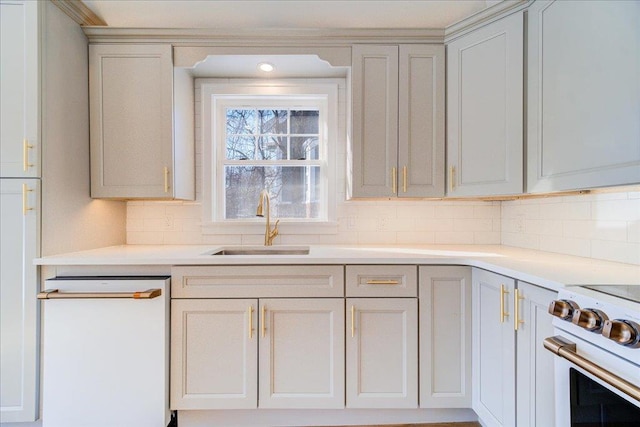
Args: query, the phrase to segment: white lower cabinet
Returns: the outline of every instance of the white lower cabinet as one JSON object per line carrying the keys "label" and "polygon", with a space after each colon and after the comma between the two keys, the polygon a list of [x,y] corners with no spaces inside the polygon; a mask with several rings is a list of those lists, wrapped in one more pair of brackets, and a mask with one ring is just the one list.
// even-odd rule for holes
{"label": "white lower cabinet", "polygon": [[464,266],[419,266],[419,278],[420,380],[420,408],[469,408],[471,404],[471,268]]}
{"label": "white lower cabinet", "polygon": [[233,409],[270,408],[342,408],[344,404],[344,300],[340,298],[319,299],[173,299],[172,307],[171,409]]}
{"label": "white lower cabinet", "polygon": [[557,293],[548,290],[480,269],[473,269],[473,408],[485,426],[554,426],[553,360],[546,355],[542,345],[543,338],[552,335],[551,316],[546,313],[546,308]]}
{"label": "white lower cabinet", "polygon": [[174,409],[248,409],[257,407],[257,373],[258,337],[256,332],[258,299],[173,299],[171,305],[171,384],[170,407]]}
{"label": "white lower cabinet", "polygon": [[38,304],[36,298],[38,287],[38,270],[32,261],[38,256],[39,240],[38,228],[40,212],[38,204],[40,183],[38,179],[0,179],[0,235],[2,235],[0,253],[0,376],[1,382],[0,405],[0,422],[16,422],[33,421],[38,418],[37,399],[39,341],[38,336]]}
{"label": "white lower cabinet", "polygon": [[259,408],[344,408],[344,299],[332,298],[330,299],[260,299],[259,378]]}
{"label": "white lower cabinet", "polygon": [[346,407],[351,408],[418,408],[418,340],[417,321],[418,311],[416,298],[347,298],[347,304],[350,321],[346,347],[347,353],[347,392]]}

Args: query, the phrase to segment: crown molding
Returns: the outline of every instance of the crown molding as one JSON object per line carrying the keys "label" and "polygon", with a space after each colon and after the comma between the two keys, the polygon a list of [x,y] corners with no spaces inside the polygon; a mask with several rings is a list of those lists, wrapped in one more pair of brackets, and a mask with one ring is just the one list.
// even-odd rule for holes
{"label": "crown molding", "polygon": [[90,9],[80,0],[49,0],[78,24],[82,26],[105,26],[108,24]]}
{"label": "crown molding", "polygon": [[501,18],[507,15],[527,8],[535,0],[505,0],[488,8],[478,12],[462,20],[448,26],[444,30],[444,42],[448,43],[453,40],[480,26],[484,25]]}
{"label": "crown molding", "polygon": [[91,43],[171,43],[175,46],[308,46],[349,46],[355,43],[421,43],[442,44],[444,40],[444,29],[282,29],[267,28],[237,29],[208,29],[201,28],[187,29],[165,28],[124,28],[85,26],[83,31]]}

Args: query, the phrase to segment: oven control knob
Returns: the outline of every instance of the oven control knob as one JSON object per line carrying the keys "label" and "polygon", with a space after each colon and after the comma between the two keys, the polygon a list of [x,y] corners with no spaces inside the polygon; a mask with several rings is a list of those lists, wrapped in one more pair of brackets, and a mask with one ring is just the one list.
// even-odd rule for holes
{"label": "oven control knob", "polygon": [[602,332],[603,336],[610,339],[623,346],[636,347],[640,347],[640,325],[634,322],[620,319],[614,320],[605,320]]}
{"label": "oven control knob", "polygon": [[585,329],[594,332],[600,332],[605,322],[609,318],[602,311],[595,309],[588,309],[578,309],[574,311],[572,319],[572,323]]}
{"label": "oven control knob", "polygon": [[562,319],[570,321],[575,310],[579,309],[579,306],[574,301],[568,300],[555,300],[550,303],[548,310],[549,314]]}

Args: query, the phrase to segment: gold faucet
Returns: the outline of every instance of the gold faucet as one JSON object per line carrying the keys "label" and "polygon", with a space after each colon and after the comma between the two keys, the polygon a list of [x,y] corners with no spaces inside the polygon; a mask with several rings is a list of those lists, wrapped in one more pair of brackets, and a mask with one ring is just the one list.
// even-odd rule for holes
{"label": "gold faucet", "polygon": [[264,246],[272,246],[273,241],[278,234],[278,226],[279,220],[277,220],[272,231],[270,224],[270,197],[268,191],[265,189],[261,191],[256,216],[264,217],[263,201],[266,200],[266,224],[265,237]]}

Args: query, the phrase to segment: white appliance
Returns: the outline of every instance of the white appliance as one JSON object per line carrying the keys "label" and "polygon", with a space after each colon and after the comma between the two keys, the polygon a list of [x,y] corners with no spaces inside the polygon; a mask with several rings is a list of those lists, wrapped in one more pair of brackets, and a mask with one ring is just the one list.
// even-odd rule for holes
{"label": "white appliance", "polygon": [[43,302],[43,380],[42,415],[43,427],[165,427],[171,421],[168,403],[169,389],[169,277],[57,277],[46,281],[46,290],[37,295]]}
{"label": "white appliance", "polygon": [[568,427],[587,426],[600,427],[623,426],[638,426],[640,418],[640,286],[603,286],[573,287],[559,292],[558,299],[550,303],[549,312],[555,316],[553,322],[555,336],[544,339],[544,346],[558,356],[555,360],[556,414],[556,427]]}

